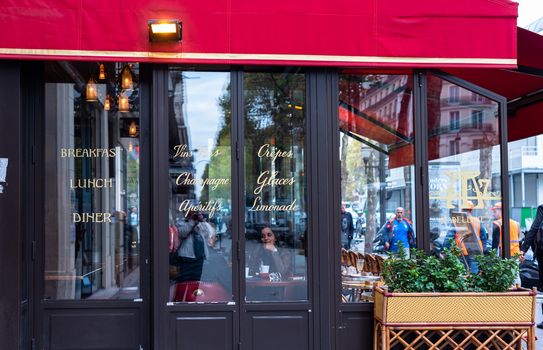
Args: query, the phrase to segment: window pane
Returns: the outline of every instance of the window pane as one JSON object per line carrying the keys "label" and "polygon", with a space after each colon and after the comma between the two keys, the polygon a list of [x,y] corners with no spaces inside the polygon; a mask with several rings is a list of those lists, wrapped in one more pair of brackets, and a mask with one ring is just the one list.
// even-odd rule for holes
{"label": "window pane", "polygon": [[[497,103],[482,97],[474,97],[475,93],[432,75],[428,76],[428,129],[430,225],[433,252],[438,255],[443,247],[450,246],[452,240],[456,239],[460,243],[466,259],[463,259],[473,272],[478,268],[472,256],[480,254],[492,247],[492,221],[496,219],[492,208],[497,203],[501,203],[501,186],[500,140],[499,127],[500,119]],[[453,129],[447,121],[451,107],[459,112],[459,127]],[[456,95],[454,99],[449,95],[453,90]],[[451,104],[452,99],[457,102]]]}
{"label": "window pane", "polygon": [[232,236],[231,225],[232,211],[231,188],[231,136],[230,73],[220,72],[187,72],[171,68],[169,72],[169,148],[170,202],[169,248],[170,266],[169,272],[170,286],[170,301],[181,302],[227,302],[232,300]]}
{"label": "window pane", "polygon": [[340,151],[341,167],[341,215],[340,232],[342,249],[341,253],[342,293],[342,302],[359,302],[370,301],[373,283],[379,279],[383,259],[387,252],[399,253],[402,246],[408,255],[408,248],[414,246],[415,237],[413,220],[415,215],[413,178],[414,173],[412,76],[402,75],[372,75],[340,75],[339,98]]}
{"label": "window pane", "polygon": [[305,161],[305,78],[303,74],[246,73],[244,77],[245,177],[245,190],[246,206],[245,210],[246,266],[246,301],[284,301],[307,300],[307,231]]}
{"label": "window pane", "polygon": [[141,239],[140,224],[140,205],[139,132],[140,118],[138,76],[139,64],[56,62],[46,63],[45,108],[45,223],[45,285],[44,298],[49,299],[129,299],[138,298],[140,294],[139,248]]}

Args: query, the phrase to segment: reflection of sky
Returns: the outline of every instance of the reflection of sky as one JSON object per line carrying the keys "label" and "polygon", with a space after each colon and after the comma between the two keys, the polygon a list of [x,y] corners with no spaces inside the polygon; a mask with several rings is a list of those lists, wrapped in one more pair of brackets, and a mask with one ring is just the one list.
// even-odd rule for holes
{"label": "reflection of sky", "polygon": [[[186,106],[186,118],[189,128],[191,144],[191,148],[199,151],[194,153],[196,173],[195,178],[201,178],[206,165],[210,158],[210,153],[215,145],[216,137],[223,120],[222,111],[219,110],[218,99],[223,95],[228,83],[230,74],[223,72],[183,72],[184,79],[186,98],[185,102]],[[200,185],[196,185],[196,193],[199,198],[202,189]]]}

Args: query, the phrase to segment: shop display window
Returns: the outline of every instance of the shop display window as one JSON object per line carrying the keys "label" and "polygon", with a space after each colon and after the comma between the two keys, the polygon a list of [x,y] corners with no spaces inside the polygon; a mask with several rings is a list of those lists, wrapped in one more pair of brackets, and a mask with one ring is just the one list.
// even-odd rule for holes
{"label": "shop display window", "polygon": [[140,112],[139,65],[135,63],[118,63],[46,62],[45,67],[45,146],[43,151],[45,172],[44,241],[45,248],[44,279],[44,299],[135,299],[140,297],[140,246],[141,242],[140,179],[140,122],[143,117]]}
{"label": "shop display window", "polygon": [[305,74],[245,73],[244,78],[244,138],[245,198],[245,277],[246,301],[253,302],[295,301],[308,300],[307,283],[307,244],[308,240],[306,182],[306,154],[305,150],[306,130],[305,103]]}
{"label": "shop display window", "polygon": [[414,136],[413,115],[413,77],[409,75],[389,75],[381,74],[349,75],[340,75],[339,86],[339,122],[341,190],[341,212],[339,225],[341,252],[341,298],[344,303],[361,302],[371,302],[373,287],[381,282],[382,262],[390,255],[404,249],[409,256],[409,248],[415,246]]}

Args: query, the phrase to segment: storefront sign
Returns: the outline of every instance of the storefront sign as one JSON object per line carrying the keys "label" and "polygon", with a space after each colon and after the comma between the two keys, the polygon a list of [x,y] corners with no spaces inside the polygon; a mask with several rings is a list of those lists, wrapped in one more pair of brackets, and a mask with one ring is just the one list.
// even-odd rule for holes
{"label": "storefront sign", "polygon": [[441,173],[447,177],[431,175],[430,186],[430,200],[437,200],[444,201],[447,209],[452,209],[456,207],[452,204],[457,201],[461,209],[467,207],[467,202],[470,201],[475,205],[473,209],[484,209],[484,201],[497,201],[501,200],[501,191],[490,191],[491,180],[478,178],[480,175],[480,171],[445,171]]}
{"label": "storefront sign", "polygon": [[[296,198],[290,204],[279,204],[273,203],[269,204],[263,203],[262,194],[265,188],[270,187],[272,192],[276,186],[293,186],[295,182],[295,177],[283,178],[278,177],[279,173],[278,171],[266,170],[260,173],[257,179],[257,187],[252,191],[256,196],[250,211],[297,211],[299,206],[296,203]],[[275,162],[278,158],[292,158],[293,154],[292,150],[287,151],[283,151],[270,144],[264,144],[259,149],[257,153],[258,158],[270,158],[273,170]]]}

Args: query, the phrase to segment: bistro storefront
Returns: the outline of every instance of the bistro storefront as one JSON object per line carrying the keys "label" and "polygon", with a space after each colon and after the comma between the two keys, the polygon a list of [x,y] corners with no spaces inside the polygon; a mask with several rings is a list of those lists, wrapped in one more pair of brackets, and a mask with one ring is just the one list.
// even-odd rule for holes
{"label": "bistro storefront", "polygon": [[[436,255],[449,238],[453,225],[468,209],[486,225],[492,225],[491,209],[498,203],[508,209],[507,156],[508,126],[524,137],[518,122],[507,120],[513,106],[521,121],[524,105],[510,101],[543,88],[543,80],[533,71],[521,90],[505,89],[492,79],[492,74],[511,80],[524,72],[517,65],[516,3],[503,0],[461,2],[438,6],[427,0],[415,6],[391,0],[386,2],[310,3],[277,3],[272,10],[254,2],[163,4],[155,8],[143,1],[66,4],[31,2],[23,6],[12,0],[1,6],[7,29],[0,37],[0,228],[1,311],[0,338],[9,349],[371,349],[373,340],[373,289],[387,250],[399,249],[382,234],[394,216],[404,215],[412,231],[410,244]],[[150,42],[147,23],[157,17],[182,20],[180,41]],[[508,226],[504,228],[503,252],[509,251]]]}

